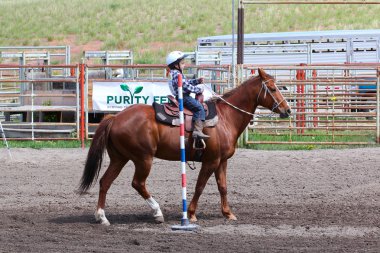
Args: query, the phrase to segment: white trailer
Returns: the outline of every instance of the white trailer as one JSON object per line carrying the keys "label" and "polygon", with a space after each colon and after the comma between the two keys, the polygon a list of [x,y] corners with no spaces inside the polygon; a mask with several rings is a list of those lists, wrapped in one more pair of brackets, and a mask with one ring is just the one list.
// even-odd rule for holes
{"label": "white trailer", "polygon": [[[244,64],[265,64],[288,65],[299,64],[303,63],[307,64],[350,63],[369,63],[380,62],[380,29],[375,30],[347,30],[325,31],[291,32],[269,33],[245,34],[244,39]],[[215,36],[198,38],[197,47],[197,51],[202,52],[212,51],[215,52],[221,52],[222,56],[221,64],[232,64],[232,49],[237,44],[232,42],[232,35],[223,35],[221,36]]]}

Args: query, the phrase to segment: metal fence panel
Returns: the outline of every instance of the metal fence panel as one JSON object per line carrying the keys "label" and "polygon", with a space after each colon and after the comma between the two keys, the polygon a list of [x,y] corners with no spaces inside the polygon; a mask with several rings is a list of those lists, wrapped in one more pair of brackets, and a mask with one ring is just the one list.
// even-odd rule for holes
{"label": "metal fence panel", "polygon": [[79,110],[78,77],[78,70],[76,65],[16,65],[12,66],[8,65],[0,65],[0,118],[5,134],[9,140],[59,140],[78,139],[79,122],[78,117]]}
{"label": "metal fence panel", "polygon": [[[276,115],[263,108],[258,108],[255,116],[245,133],[245,144],[292,144],[315,145],[342,145],[361,144],[366,145],[378,143],[379,122],[378,118],[379,104],[379,99],[376,93],[379,87],[378,70],[376,65],[369,67],[357,67],[348,65],[343,68],[335,66],[301,66],[294,69],[290,66],[285,70],[280,66],[273,66],[265,70],[276,77],[278,87],[284,86],[288,88],[282,92],[292,108],[292,116],[286,120],[281,119]],[[249,73],[256,67],[247,67],[244,73]]]}

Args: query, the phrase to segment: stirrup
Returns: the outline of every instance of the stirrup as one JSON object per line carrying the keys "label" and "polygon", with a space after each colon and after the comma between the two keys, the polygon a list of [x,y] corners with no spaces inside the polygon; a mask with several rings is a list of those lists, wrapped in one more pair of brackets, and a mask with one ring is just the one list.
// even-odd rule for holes
{"label": "stirrup", "polygon": [[[200,138],[198,137],[194,139],[193,144],[193,149],[196,150],[202,150],[206,148],[206,144],[203,138]],[[203,144],[200,146],[202,147],[197,147],[196,144],[197,143]]]}
{"label": "stirrup", "polygon": [[[211,137],[205,134],[201,131],[193,131],[192,135],[193,139],[198,139],[207,140]],[[193,134],[196,132],[198,132],[197,134]]]}

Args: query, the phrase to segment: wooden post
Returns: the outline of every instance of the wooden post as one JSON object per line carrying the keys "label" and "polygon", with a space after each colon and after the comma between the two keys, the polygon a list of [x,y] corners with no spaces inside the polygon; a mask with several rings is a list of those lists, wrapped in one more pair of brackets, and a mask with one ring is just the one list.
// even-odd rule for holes
{"label": "wooden post", "polygon": [[237,48],[237,65],[245,63],[244,62],[244,18],[244,8],[243,1],[241,0],[239,1],[238,12],[238,29]]}
{"label": "wooden post", "polygon": [[85,123],[84,125],[85,119],[85,114],[84,95],[84,82],[85,68],[85,64],[83,63],[81,64],[79,64],[80,74],[80,106],[81,110],[80,123],[80,132],[81,146],[83,150],[85,147]]}

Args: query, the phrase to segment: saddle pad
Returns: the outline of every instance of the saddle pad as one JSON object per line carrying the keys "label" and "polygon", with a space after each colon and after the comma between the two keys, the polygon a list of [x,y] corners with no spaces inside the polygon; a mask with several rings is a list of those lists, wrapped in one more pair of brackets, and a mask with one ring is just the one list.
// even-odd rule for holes
{"label": "saddle pad", "polygon": [[164,107],[164,105],[153,102],[153,104],[152,105],[155,111],[155,117],[157,121],[165,124],[172,125],[173,121],[174,121],[178,118],[167,114],[166,113]]}
{"label": "saddle pad", "polygon": [[207,101],[205,102],[207,107],[208,107],[208,116],[207,114],[205,120],[209,120],[214,119],[217,115],[216,107],[215,102],[211,101]]}
{"label": "saddle pad", "polygon": [[[168,125],[177,126],[179,125],[179,117],[177,117],[167,114],[166,112],[163,104],[159,104],[155,102],[152,105],[155,111],[155,117],[157,121]],[[206,104],[208,108],[209,113],[206,117],[206,121],[214,119],[217,117],[217,113],[215,103],[211,101],[206,101]],[[192,116],[186,115],[185,116],[186,131],[192,131],[191,120]],[[215,124],[211,124],[207,126],[209,127],[214,127],[217,121],[215,121]]]}

